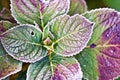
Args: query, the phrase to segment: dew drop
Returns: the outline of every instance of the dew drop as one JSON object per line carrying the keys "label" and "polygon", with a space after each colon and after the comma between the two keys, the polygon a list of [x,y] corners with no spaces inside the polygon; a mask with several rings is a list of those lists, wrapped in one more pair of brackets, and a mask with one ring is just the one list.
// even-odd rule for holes
{"label": "dew drop", "polygon": [[112,53],[115,51],[111,50],[109,51]]}
{"label": "dew drop", "polygon": [[112,49],[111,48],[110,52],[113,53],[116,51]]}
{"label": "dew drop", "polygon": [[106,36],[108,39],[110,35],[108,34]]}
{"label": "dew drop", "polygon": [[86,67],[86,65],[83,65],[83,67]]}

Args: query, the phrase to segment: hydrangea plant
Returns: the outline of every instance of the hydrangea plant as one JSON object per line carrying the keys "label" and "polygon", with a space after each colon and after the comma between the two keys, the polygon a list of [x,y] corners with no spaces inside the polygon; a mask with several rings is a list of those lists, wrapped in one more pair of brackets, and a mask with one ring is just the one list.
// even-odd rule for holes
{"label": "hydrangea plant", "polygon": [[[10,0],[11,4],[11,11],[12,15],[17,22],[16,24],[14,20],[11,21],[11,18],[7,19],[4,19],[4,21],[0,21],[0,80],[9,80],[9,76],[16,73],[21,71],[23,63],[30,63],[29,67],[28,67],[27,71],[23,71],[18,77],[17,80],[87,80],[113,80],[120,76],[120,71],[119,65],[120,61],[120,13],[112,9],[107,8],[103,8],[87,11],[86,1],[82,0]],[[4,18],[1,13],[0,16]]]}

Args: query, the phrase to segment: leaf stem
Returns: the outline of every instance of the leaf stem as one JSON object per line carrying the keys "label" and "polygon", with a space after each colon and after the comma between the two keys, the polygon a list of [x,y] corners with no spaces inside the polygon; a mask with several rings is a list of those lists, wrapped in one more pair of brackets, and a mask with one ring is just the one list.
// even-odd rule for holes
{"label": "leaf stem", "polygon": [[40,28],[42,28],[42,32],[44,28],[44,24],[42,14],[40,7],[41,9],[41,5],[38,0],[39,5],[38,3],[38,8],[40,15],[39,13],[40,17],[40,21],[41,23]]}
{"label": "leaf stem", "polygon": [[49,50],[48,53],[50,62],[50,66],[52,74],[53,77],[54,74],[53,66],[52,59],[51,50]]}
{"label": "leaf stem", "polygon": [[40,10],[40,18],[42,30],[42,32],[44,28],[44,24],[42,14]]}
{"label": "leaf stem", "polygon": [[[101,48],[114,47],[119,47],[120,45],[113,45],[109,44],[111,45],[107,44],[109,45],[96,45],[95,49],[96,48]],[[85,48],[90,48],[90,46],[86,46]]]}

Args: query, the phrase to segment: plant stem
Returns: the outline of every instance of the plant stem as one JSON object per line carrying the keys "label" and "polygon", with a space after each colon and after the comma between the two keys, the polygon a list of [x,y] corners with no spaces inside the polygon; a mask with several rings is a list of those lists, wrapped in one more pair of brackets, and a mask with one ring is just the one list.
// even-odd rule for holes
{"label": "plant stem", "polygon": [[53,65],[52,61],[52,57],[50,49],[48,52],[50,62],[50,66],[52,74],[53,77],[54,74]]}
{"label": "plant stem", "polygon": [[43,32],[44,26],[43,17],[42,16],[42,12],[40,10],[41,5],[40,4],[38,5],[39,7],[40,18],[41,26],[40,26],[42,29]]}

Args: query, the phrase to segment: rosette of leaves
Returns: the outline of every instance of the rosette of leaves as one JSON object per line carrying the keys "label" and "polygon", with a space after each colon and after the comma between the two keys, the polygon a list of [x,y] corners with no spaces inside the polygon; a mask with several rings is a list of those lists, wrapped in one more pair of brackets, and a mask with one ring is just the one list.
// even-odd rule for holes
{"label": "rosette of leaves", "polygon": [[[6,77],[20,71],[21,70],[22,62],[25,63],[31,63],[27,71],[27,74],[25,71],[24,73],[19,75],[17,79],[19,80],[81,80],[83,72],[82,74],[81,68],[79,62],[72,56],[77,54],[85,48],[91,36],[93,27],[93,23],[84,17],[78,14],[74,14],[73,12],[75,8],[79,6],[78,1],[81,5],[79,9],[82,5],[81,2],[84,2],[85,9],[81,8],[83,10],[78,10],[74,13],[81,13],[85,11],[86,9],[85,3],[84,1],[60,0],[47,0],[49,1],[43,0],[11,0],[11,11],[13,16],[19,25],[15,26],[12,26],[12,28],[8,28],[0,34],[1,48],[0,52],[1,56],[0,57],[2,58],[0,61],[2,67],[0,67],[0,79],[11,79]],[[20,77],[19,76],[23,75],[23,77],[25,73],[27,76],[22,78]],[[7,27],[5,22],[5,26],[2,27],[3,29]],[[74,16],[70,16],[66,13],[70,12],[69,13],[69,14]],[[75,6],[74,7],[73,9],[71,9],[71,6]],[[8,66],[5,65],[8,64]]]}
{"label": "rosette of leaves", "polygon": [[[0,71],[0,79],[5,79],[9,80],[8,76],[20,71],[22,67],[22,63],[31,63],[27,70],[22,71],[20,75],[18,76],[17,80],[80,80],[84,79],[93,80],[112,80],[120,76],[120,72],[119,63],[120,59],[119,55],[120,41],[120,13],[112,9],[105,8],[101,9],[98,9],[86,12],[87,8],[86,4],[84,0],[27,0],[11,0],[11,10],[12,14],[19,25],[13,26],[10,22],[2,21],[0,29],[0,64],[1,62]],[[84,12],[85,14],[79,15]],[[95,25],[92,25],[94,21]]]}

